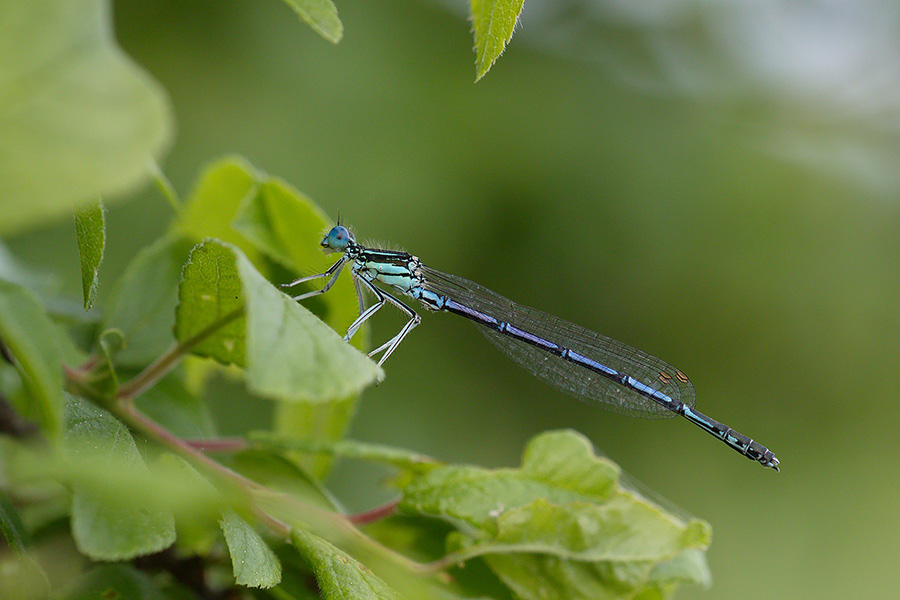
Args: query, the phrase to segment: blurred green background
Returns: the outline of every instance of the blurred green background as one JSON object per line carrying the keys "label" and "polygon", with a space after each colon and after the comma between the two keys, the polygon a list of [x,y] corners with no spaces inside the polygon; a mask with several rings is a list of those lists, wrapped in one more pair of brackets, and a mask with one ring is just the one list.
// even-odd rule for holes
{"label": "blurred green background", "polygon": [[[573,426],[654,491],[713,524],[712,589],[681,589],[678,598],[889,598],[900,590],[900,478],[896,448],[900,378],[900,45],[895,4],[887,2],[772,3],[602,2],[528,2],[509,50],[476,86],[465,2],[337,2],[346,37],[334,47],[308,29],[280,2],[202,2],[121,0],[114,3],[118,42],[169,91],[178,123],[177,139],[161,166],[184,196],[204,163],[233,152],[289,182],[353,226],[359,238],[401,246],[435,267],[479,282],[515,300],[568,319],[658,355],[691,375],[702,411],[769,446],[783,463],[780,475],[746,460],[682,420],[648,421],[619,416],[579,402],[532,378],[501,355],[471,326],[453,315],[429,315],[386,364],[387,380],[364,396],[352,436],[421,451],[446,460],[494,466],[516,465],[525,440],[541,430]],[[109,209],[107,258],[101,272],[101,302],[130,257],[165,230],[171,208],[149,187]],[[71,219],[9,240],[20,258],[60,273],[76,298],[80,282]],[[342,465],[333,485],[351,509],[364,509],[390,496],[366,467]],[[244,430],[262,411],[226,386],[219,404],[233,421],[222,423],[226,432]],[[374,340],[387,339],[402,322],[398,315],[380,314],[373,327]]]}

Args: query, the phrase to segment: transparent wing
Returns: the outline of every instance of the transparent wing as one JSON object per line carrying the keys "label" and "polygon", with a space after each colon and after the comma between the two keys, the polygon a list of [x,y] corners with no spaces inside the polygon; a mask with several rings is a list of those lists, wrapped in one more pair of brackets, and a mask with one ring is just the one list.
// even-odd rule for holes
{"label": "transparent wing", "polygon": [[[421,271],[426,289],[450,298],[470,308],[510,324],[560,346],[574,351],[634,379],[693,408],[696,401],[692,384],[679,370],[662,360],[628,345],[565,320],[516,303],[474,282],[422,266]],[[676,415],[654,401],[591,370],[520,340],[483,326],[479,330],[498,348],[513,360],[540,378],[581,399],[601,402],[612,411],[647,418],[668,418]]]}

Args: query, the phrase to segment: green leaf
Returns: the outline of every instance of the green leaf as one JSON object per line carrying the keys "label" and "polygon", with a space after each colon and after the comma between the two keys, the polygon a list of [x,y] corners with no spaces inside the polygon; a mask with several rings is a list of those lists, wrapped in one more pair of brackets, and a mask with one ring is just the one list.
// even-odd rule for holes
{"label": "green leaf", "polygon": [[231,223],[245,198],[255,190],[257,185],[257,173],[247,162],[240,158],[232,157],[219,160],[207,166],[203,171],[178,218],[172,223],[172,231],[197,243],[206,238],[216,238],[240,247],[246,253],[249,249],[244,238],[232,229]]}
{"label": "green leaf", "polygon": [[471,15],[475,40],[476,62],[476,81],[483,77],[502,53],[512,36],[519,16],[523,6],[523,0],[471,0]]}
{"label": "green leaf", "polygon": [[162,88],[115,45],[108,2],[99,0],[31,0],[30,2],[0,2],[0,216],[0,232],[9,233],[65,214],[94,198],[121,193],[146,176],[148,161],[164,149],[172,132],[169,104]]}
{"label": "green leaf", "polygon": [[117,329],[123,334],[125,346],[115,357],[118,366],[145,367],[176,342],[172,332],[175,319],[178,285],[181,280],[183,264],[187,261],[193,243],[182,237],[170,235],[158,240],[150,246],[142,249],[131,262],[116,285],[116,289],[106,311],[102,329]]}
{"label": "green leaf", "polygon": [[418,600],[461,600],[472,595],[458,593],[459,588],[441,572],[423,570],[422,566],[374,542],[341,516],[298,501],[289,495],[259,489],[250,491],[256,506],[292,528],[291,537],[295,547],[308,563],[315,574],[324,598],[356,599],[361,598],[389,598],[400,597]]}
{"label": "green leaf", "polygon": [[99,477],[93,480],[86,476],[77,477],[72,484],[72,526],[73,536],[80,551],[96,560],[123,560],[160,551],[175,541],[174,516],[150,498],[134,489],[115,489],[116,480],[102,479],[106,477],[120,478],[126,473],[131,477],[143,477],[149,480],[150,475],[127,428],[105,411],[73,397],[67,406],[68,444],[68,455],[73,461],[88,465]]}
{"label": "green leaf", "polygon": [[343,26],[337,15],[337,9],[331,0],[284,0],[310,27],[325,39],[334,43],[340,42],[343,32]]}
{"label": "green leaf", "polygon": [[75,219],[76,236],[80,254],[84,305],[85,310],[90,310],[96,297],[98,286],[98,271],[104,255],[106,231],[105,226],[105,209],[99,198],[96,203],[75,212]]}
{"label": "green leaf", "polygon": [[237,267],[243,282],[246,299],[248,384],[253,391],[267,397],[291,401],[323,401],[347,398],[358,394],[367,386],[383,377],[383,371],[371,360],[348,344],[328,326],[266,281],[243,255],[237,255]]}
{"label": "green leaf", "polygon": [[245,342],[246,322],[242,314],[244,303],[241,280],[236,268],[234,248],[213,240],[195,246],[183,270],[182,280],[178,290],[178,304],[176,310],[175,336],[181,343],[193,338],[197,340],[190,349],[194,354],[214,358],[224,364],[235,364],[242,367],[245,363]]}
{"label": "green leaf", "polygon": [[62,366],[56,341],[57,332],[40,305],[30,292],[4,280],[0,280],[0,339],[15,359],[15,367],[19,374],[28,396],[29,405],[18,407],[25,417],[38,419],[47,436],[55,438],[61,431],[63,404],[62,386],[63,382]]}
{"label": "green leaf", "polygon": [[[366,535],[390,548],[400,549],[404,555],[421,563],[429,563],[441,559],[446,553],[446,537],[453,530],[449,524],[441,520],[394,513],[365,524],[363,528]],[[481,570],[485,568],[482,564],[473,561],[465,565],[466,569],[474,565]]]}
{"label": "green leaf", "polygon": [[[325,272],[335,259],[323,253],[320,244],[322,233],[330,223],[324,212],[307,197],[278,178],[263,178],[257,188],[248,195],[233,223],[234,228],[264,254],[294,272]],[[297,401],[290,403],[280,403],[276,408],[275,429],[290,435],[311,440],[336,440],[344,436],[356,407],[356,396],[351,396],[326,403]],[[337,332],[344,332],[359,314],[353,282],[348,275],[338,279],[329,293],[310,300],[305,304]],[[291,457],[320,479],[325,478],[332,462],[328,455],[297,455]],[[367,331],[354,337],[353,344],[361,349],[367,342]],[[289,292],[295,296],[305,290],[293,288]]]}
{"label": "green leaf", "polygon": [[[700,520],[683,521],[618,483],[618,468],[605,458],[594,455],[588,441],[572,431],[544,433],[528,443],[521,468],[488,470],[474,467],[452,466],[434,468],[405,488],[401,509],[409,512],[438,517],[456,525],[459,530],[449,538],[460,559],[481,556],[514,593],[524,598],[628,598],[650,587],[667,588],[672,581],[703,581],[695,564],[672,562],[685,552],[703,549],[709,544],[709,526]],[[667,576],[665,581],[654,580],[655,574]],[[668,571],[658,567],[670,562]]]}
{"label": "green leaf", "polygon": [[400,596],[381,579],[352,557],[324,540],[300,529],[294,529],[291,534],[293,545],[311,566],[322,594],[323,600],[399,600]]}
{"label": "green leaf", "polygon": [[[381,369],[347,343],[330,328],[270,284],[237,248],[217,240],[208,240],[195,248],[185,268],[176,320],[176,337],[184,343],[191,339],[201,355],[246,365],[247,381],[251,390],[262,396],[278,400],[323,402],[355,395],[382,375]],[[233,318],[243,307],[243,316]]]}
{"label": "green leaf", "polygon": [[662,583],[676,581],[681,581],[691,583],[696,583],[707,588],[712,584],[711,575],[704,552],[699,550],[686,550],[671,560],[656,565],[650,576],[651,580]]}
{"label": "green leaf", "polygon": [[[214,162],[204,170],[178,219],[173,223],[172,230],[197,242],[211,237],[236,245],[259,268],[266,268],[262,254],[294,272],[323,272],[335,261],[321,250],[320,241],[330,222],[326,214],[307,197],[283,181],[259,172],[242,159],[231,157]],[[310,300],[307,305],[338,332],[344,332],[359,313],[355,293],[350,277],[341,277],[328,294]],[[294,296],[305,290],[291,289]]]}
{"label": "green leaf", "polygon": [[[638,590],[617,584],[616,569],[605,563],[562,561],[548,554],[510,554],[491,554],[485,557],[486,562],[512,592],[514,596],[522,600],[630,600],[636,597],[645,597],[652,592],[658,592],[658,586],[649,583]],[[669,596],[656,593],[649,597],[662,599]]]}
{"label": "green leaf", "polygon": [[164,595],[150,578],[130,565],[121,563],[97,566],[78,577],[51,595],[51,600],[167,600],[168,597]]}
{"label": "green leaf", "polygon": [[[264,254],[294,272],[322,273],[334,263],[334,256],[324,253],[320,244],[324,232],[328,227],[330,221],[323,211],[309,198],[286,183],[276,178],[261,178],[258,187],[248,194],[234,220],[233,227]],[[323,308],[318,313],[322,319],[338,332],[344,332],[358,315],[358,305],[351,277],[346,276],[338,279],[329,293],[316,298],[315,306]],[[297,295],[303,291],[291,288],[291,295]]]}
{"label": "green leaf", "polygon": [[233,227],[258,248],[287,268],[295,269],[299,266],[324,265],[326,261],[320,245],[321,231],[325,226],[327,217],[310,199],[286,183],[276,178],[268,178],[261,181],[246,198],[236,214]]}
{"label": "green leaf", "polygon": [[182,205],[177,192],[171,182],[156,161],[151,161],[148,167],[157,188],[170,205],[175,211],[179,211]]}
{"label": "green leaf", "polygon": [[258,533],[242,518],[230,511],[226,511],[220,522],[231,557],[234,576],[237,584],[249,587],[260,588],[270,588],[278,584],[281,580],[281,565],[276,556]]}

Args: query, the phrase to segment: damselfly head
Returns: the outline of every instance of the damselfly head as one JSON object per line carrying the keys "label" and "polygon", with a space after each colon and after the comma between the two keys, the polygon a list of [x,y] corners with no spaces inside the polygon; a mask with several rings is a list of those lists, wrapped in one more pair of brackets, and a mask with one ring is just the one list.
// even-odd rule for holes
{"label": "damselfly head", "polygon": [[339,225],[335,225],[325,236],[321,243],[322,247],[328,252],[345,252],[348,246],[355,243],[355,239],[352,233],[346,227]]}

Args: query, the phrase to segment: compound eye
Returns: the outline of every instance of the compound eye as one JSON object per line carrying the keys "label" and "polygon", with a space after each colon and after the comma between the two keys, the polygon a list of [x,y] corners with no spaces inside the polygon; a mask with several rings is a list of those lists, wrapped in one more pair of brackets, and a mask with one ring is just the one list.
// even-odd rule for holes
{"label": "compound eye", "polygon": [[352,234],[345,226],[335,226],[328,233],[323,240],[321,245],[327,249],[340,252],[345,251],[348,245],[354,241]]}

